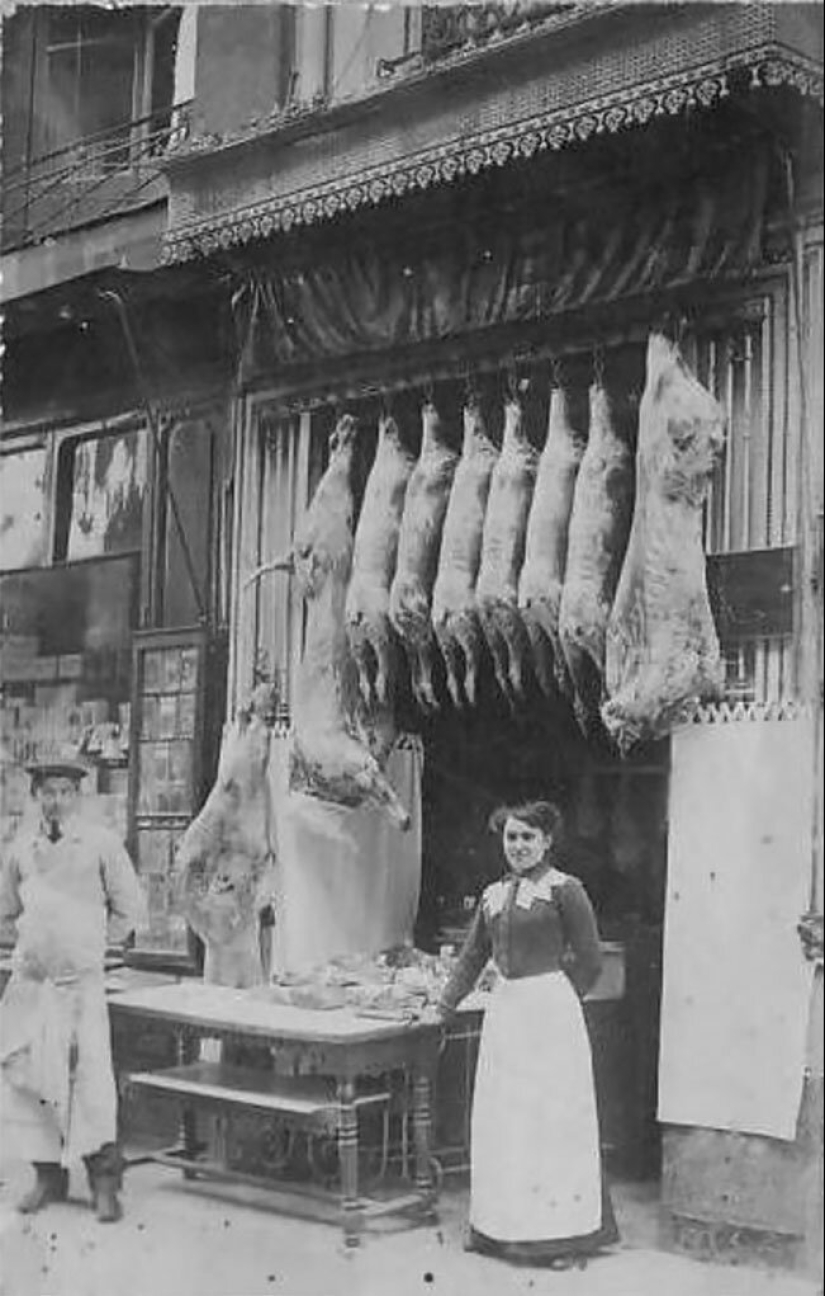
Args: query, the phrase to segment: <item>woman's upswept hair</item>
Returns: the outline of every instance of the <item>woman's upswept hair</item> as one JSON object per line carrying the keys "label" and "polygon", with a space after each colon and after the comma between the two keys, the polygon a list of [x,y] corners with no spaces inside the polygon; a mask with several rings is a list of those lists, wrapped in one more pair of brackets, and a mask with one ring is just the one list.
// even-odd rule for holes
{"label": "woman's upswept hair", "polygon": [[515,818],[553,837],[554,846],[560,843],[563,830],[563,815],[556,803],[540,800],[536,800],[517,804],[500,806],[491,814],[488,825],[492,832],[501,834],[507,818]]}

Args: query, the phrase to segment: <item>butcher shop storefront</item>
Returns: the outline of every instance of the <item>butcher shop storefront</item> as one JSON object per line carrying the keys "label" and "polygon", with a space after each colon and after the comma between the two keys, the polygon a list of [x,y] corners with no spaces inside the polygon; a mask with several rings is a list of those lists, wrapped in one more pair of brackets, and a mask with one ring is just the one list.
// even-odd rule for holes
{"label": "butcher shop storefront", "polygon": [[[801,1263],[806,1228],[785,1150],[803,1158],[816,1135],[808,1038],[814,967],[802,955],[796,925],[819,908],[812,778],[817,736],[806,698],[799,574],[808,507],[815,340],[821,333],[821,223],[808,148],[810,82],[756,52],[688,72],[662,37],[672,76],[579,104],[563,119],[515,123],[428,157],[264,205],[250,164],[250,203],[237,213],[175,225],[175,185],[207,188],[205,157],[173,166],[169,259],[212,254],[232,269],[237,340],[229,718],[223,761],[230,761],[238,725],[268,725],[266,831],[270,836],[268,971],[273,993],[358,994],[363,1008],[392,1015],[436,992],[466,932],[479,894],[502,870],[488,818],[499,804],[551,798],[563,809],[565,867],[583,881],[598,916],[604,969],[587,1002],[606,1164],[617,1178],[658,1182],[676,1245]],[[432,1145],[442,1174],[468,1167],[469,1109],[486,976],[459,1016],[438,1066]],[[243,957],[214,941],[212,979],[243,978]],[[208,973],[213,928],[204,915]]]}

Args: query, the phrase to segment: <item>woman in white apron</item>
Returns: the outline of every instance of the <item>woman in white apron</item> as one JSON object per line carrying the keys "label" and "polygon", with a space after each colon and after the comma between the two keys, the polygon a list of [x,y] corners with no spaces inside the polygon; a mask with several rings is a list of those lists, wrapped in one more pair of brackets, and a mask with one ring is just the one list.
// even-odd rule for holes
{"label": "woman in white apron", "polygon": [[491,823],[500,832],[509,875],[485,889],[463,948],[442,997],[441,1016],[448,1017],[471,989],[491,957],[499,974],[483,1024],[473,1103],[471,1135],[471,1203],[468,1248],[520,1262],[561,1268],[586,1263],[586,1257],[619,1237],[603,1178],[590,1045],[580,1000],[599,975],[601,956],[595,917],[582,883],[556,867],[555,854],[561,831],[561,813],[549,802],[534,802],[497,811]]}

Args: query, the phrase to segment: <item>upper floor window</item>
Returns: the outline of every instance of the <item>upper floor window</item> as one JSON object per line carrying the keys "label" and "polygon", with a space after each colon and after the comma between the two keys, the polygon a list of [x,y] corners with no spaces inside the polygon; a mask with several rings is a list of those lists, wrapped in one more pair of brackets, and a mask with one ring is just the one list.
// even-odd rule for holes
{"label": "upper floor window", "polygon": [[154,11],[138,7],[115,11],[83,6],[47,9],[38,90],[32,108],[37,154],[49,153],[81,140],[101,139],[100,155],[106,169],[125,164],[131,137],[131,122],[170,111],[174,80],[174,47],[179,11],[167,8]]}
{"label": "upper floor window", "polygon": [[172,131],[185,130],[185,117],[172,114],[176,79],[176,50],[181,11],[179,7],[126,7],[117,10],[69,5],[21,7],[4,25],[2,242],[3,250],[99,219],[131,204],[133,191],[142,203],[155,197],[148,187]]}
{"label": "upper floor window", "polygon": [[43,151],[50,152],[81,138],[120,130],[125,146],[128,142],[128,125],[133,115],[133,107],[136,18],[134,11],[114,12],[84,6],[76,9],[60,8],[48,10],[45,55],[45,75],[38,123]]}

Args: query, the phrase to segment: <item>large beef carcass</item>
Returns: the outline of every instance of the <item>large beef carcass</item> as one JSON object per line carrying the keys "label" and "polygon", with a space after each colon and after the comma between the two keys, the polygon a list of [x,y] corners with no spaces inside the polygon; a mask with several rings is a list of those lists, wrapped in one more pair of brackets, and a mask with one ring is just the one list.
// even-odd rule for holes
{"label": "large beef carcass", "polygon": [[419,457],[408,484],[399,537],[396,573],[390,590],[390,620],[401,641],[409,663],[414,696],[422,710],[435,710],[438,704],[432,676],[434,660],[435,641],[431,618],[432,594],[437,572],[442,533],[458,457],[444,439],[441,421],[435,406],[427,401],[422,410],[422,443]]}
{"label": "large beef carcass", "polygon": [[587,440],[571,425],[567,394],[559,386],[551,392],[546,442],[540,458],[526,536],[525,557],[519,582],[518,602],[531,645],[535,672],[543,693],[552,698],[558,688],[569,694],[571,687],[559,636],[559,613],[567,559],[568,534],[576,480]]}
{"label": "large beef carcass", "polygon": [[409,816],[383,771],[378,757],[386,754],[387,743],[376,738],[374,752],[369,741],[376,735],[359,724],[345,625],[345,604],[353,552],[354,502],[351,478],[357,425],[352,416],[343,415],[330,438],[330,461],[294,539],[294,571],[308,605],[304,652],[296,687],[291,788],[339,805],[354,806],[369,803],[383,806],[400,826],[408,827]]}
{"label": "large beef carcass", "polygon": [[483,531],[481,559],[475,594],[482,629],[492,656],[496,678],[503,693],[513,705],[524,693],[524,668],[529,652],[529,643],[518,607],[518,580],[524,557],[527,528],[539,457],[527,438],[521,402],[513,396],[505,405],[502,449],[492,473]]}
{"label": "large beef carcass", "polygon": [[367,718],[347,644],[345,605],[352,560],[355,506],[351,478],[358,423],[349,415],[341,416],[330,438],[330,460],[295,536],[291,552],[259,568],[249,580],[259,579],[266,571],[283,570],[293,573],[306,600],[307,614],[304,649],[295,689],[290,788],[324,802],[349,807],[370,804],[383,807],[400,827],[409,827],[409,815],[381,768],[395,737],[391,716],[385,711]]}
{"label": "large beef carcass", "polygon": [[357,666],[362,697],[368,707],[385,706],[389,703],[394,673],[394,639],[389,617],[390,588],[395,570],[401,521],[408,483],[415,462],[404,446],[396,420],[389,416],[381,420],[375,458],[368,478],[354,542],[352,568],[345,609],[347,634],[350,651]]}
{"label": "large beef carcass", "polygon": [[259,913],[269,901],[274,861],[274,827],[267,774],[270,728],[256,712],[243,710],[225,728],[215,783],[205,804],[179,841],[175,857],[175,881],[186,919],[205,945],[204,981],[242,988],[265,980],[259,937]]}
{"label": "large beef carcass", "polygon": [[636,507],[627,551],[607,631],[606,670],[607,699],[602,710],[603,722],[624,752],[641,740],[664,736],[703,699],[718,695],[723,681],[721,654],[707,594],[702,534],[702,506],[716,458],[724,442],[725,416],[720,405],[689,371],[675,346],[660,334],[652,334],[648,343],[646,384],[640,410]]}
{"label": "large beef carcass", "polygon": [[634,487],[633,457],[627,434],[619,431],[616,413],[605,387],[599,380],[590,387],[590,413],[588,441],[578,472],[569,527],[567,561],[559,615],[559,633],[564,657],[575,692],[575,711],[582,729],[587,732],[598,717],[603,692],[606,629],[626,549],[633,511]]}
{"label": "large beef carcass", "polygon": [[448,690],[455,705],[475,704],[478,671],[483,639],[475,597],[475,587],[481,559],[483,528],[492,474],[499,452],[487,434],[478,403],[470,400],[465,408],[463,447],[451,489],[442,538],[438,570],[432,598],[432,623],[446,668]]}

